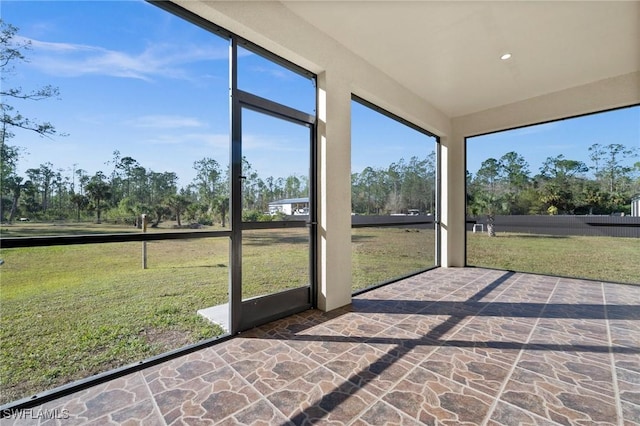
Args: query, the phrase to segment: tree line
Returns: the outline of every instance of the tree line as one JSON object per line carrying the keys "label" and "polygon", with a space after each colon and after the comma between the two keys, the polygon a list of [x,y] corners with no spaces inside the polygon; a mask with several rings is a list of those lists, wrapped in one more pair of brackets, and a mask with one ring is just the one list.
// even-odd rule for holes
{"label": "tree line", "polygon": [[[193,166],[196,173],[192,181],[184,187],[178,187],[178,175],[172,171],[157,172],[145,167],[137,160],[129,156],[124,156],[117,150],[113,152],[113,159],[105,163],[112,168],[110,172],[98,171],[92,175],[76,165],[73,170],[58,169],[50,162],[26,170],[23,176],[18,176],[19,149],[3,143],[2,148],[2,220],[10,222],[22,217],[38,220],[74,220],[78,221],[95,220],[98,224],[107,216],[109,221],[136,224],[142,214],[146,214],[153,228],[165,220],[175,220],[180,227],[183,221],[209,225],[216,222],[226,227],[229,204],[229,167],[223,168],[217,160],[207,157],[194,161]],[[277,199],[308,196],[308,180],[306,176],[270,177],[262,179],[245,157],[242,168],[243,174],[242,191],[244,220],[272,220],[268,213],[268,203]]]}
{"label": "tree line", "polygon": [[[2,201],[0,214],[3,221],[12,222],[23,216],[31,220],[92,221],[99,223],[105,221],[139,225],[138,219],[146,213],[152,227],[158,226],[164,220],[175,220],[180,227],[184,221],[206,225],[217,223],[224,227],[229,218],[229,166],[223,168],[217,160],[207,157],[193,163],[195,177],[187,186],[178,187],[178,174],[169,171],[157,172],[145,167],[131,156],[124,156],[117,150],[113,152],[113,158],[104,163],[111,169],[107,172],[101,171],[90,174],[76,164],[72,170],[57,168],[50,162],[28,169],[20,176],[17,171],[20,155],[19,148],[2,144]],[[435,152],[424,159],[413,157],[408,161],[401,159],[385,168],[366,167],[362,172],[352,174],[353,212],[360,214],[405,214],[411,210],[431,214],[435,208]],[[307,176],[270,177],[262,178],[245,157],[242,166],[242,197],[243,219],[249,221],[262,221],[275,219],[268,212],[270,202],[290,198],[309,197],[309,181]]]}
{"label": "tree line", "polygon": [[424,214],[433,214],[435,210],[436,184],[436,152],[432,152],[424,158],[413,156],[407,161],[402,158],[386,167],[367,167],[358,173],[352,173],[351,177],[352,197],[352,213],[368,215],[405,214],[412,212]]}
{"label": "tree line", "polygon": [[532,174],[525,159],[516,152],[509,152],[498,158],[489,158],[482,162],[480,168],[475,175],[467,172],[467,196],[468,216],[487,216],[491,219],[494,215],[595,214],[630,213],[631,198],[640,192],[640,162],[631,163],[638,155],[638,149],[614,143],[605,145],[595,143],[588,148],[590,164],[567,158],[563,155],[546,158],[537,174]]}
{"label": "tree line", "polygon": [[[229,209],[229,167],[223,168],[217,160],[207,157],[194,162],[195,178],[184,187],[178,187],[178,176],[174,171],[157,172],[145,167],[135,159],[114,150],[112,160],[105,163],[112,169],[107,173],[99,171],[91,175],[84,169],[76,167],[70,171],[57,168],[50,162],[26,170],[23,176],[17,175],[20,149],[3,143],[1,156],[2,182],[2,220],[11,222],[22,216],[37,220],[68,220],[101,222],[105,213],[109,220],[135,224],[142,213],[147,214],[153,227],[165,220],[175,220],[180,227],[183,221],[208,225],[215,223],[225,226]],[[640,161],[631,166],[628,160],[638,157],[637,151],[619,144],[594,144],[589,149],[591,165],[559,155],[546,159],[536,175],[532,175],[525,159],[515,152],[508,152],[498,159],[490,158],[484,161],[476,174],[467,173],[467,203],[469,216],[484,216],[528,214],[596,214],[629,213],[631,198],[640,191]],[[435,210],[436,178],[436,160],[434,151],[425,158],[412,157],[407,161],[402,159],[382,168],[367,167],[360,172],[352,173],[352,213],[367,215],[404,214],[412,212],[431,215]],[[309,182],[307,176],[269,177],[263,179],[245,158],[242,167],[242,195],[243,219],[252,221],[273,219],[268,213],[268,203],[279,199],[309,197]]]}

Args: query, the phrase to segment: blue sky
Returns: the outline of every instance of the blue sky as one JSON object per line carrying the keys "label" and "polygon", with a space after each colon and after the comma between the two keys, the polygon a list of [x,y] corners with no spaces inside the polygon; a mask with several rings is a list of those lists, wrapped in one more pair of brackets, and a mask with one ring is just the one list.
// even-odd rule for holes
{"label": "blue sky", "polygon": [[[473,172],[477,171],[483,160],[491,157],[497,159],[509,151],[519,152],[527,161],[532,174],[537,174],[540,167],[546,158],[562,154],[566,158],[585,162],[587,166],[591,165],[588,148],[596,143],[605,146],[611,144],[620,144],[640,150],[640,106],[604,112],[502,132],[467,139],[467,153],[468,169]],[[640,156],[634,160],[628,160],[627,164],[640,161]]]}
{"label": "blue sky", "polygon": [[60,100],[51,99],[14,105],[26,116],[52,122],[66,137],[42,138],[32,133],[16,131],[12,144],[25,147],[29,153],[20,163],[25,169],[49,161],[58,169],[82,168],[92,174],[99,170],[109,173],[113,167],[104,164],[112,159],[114,150],[119,150],[122,156],[131,156],[144,166],[157,172],[176,171],[180,176],[191,170],[192,162],[207,156],[228,161],[228,104],[208,102],[213,97],[228,99],[228,47],[225,41],[171,16],[154,6],[141,1],[107,2],[28,1],[24,2],[2,1],[2,18],[19,28],[19,35],[31,40],[32,49],[26,53],[30,62],[20,65],[9,79],[11,86],[21,86],[26,89],[50,84],[59,87]]}
{"label": "blue sky", "polygon": [[[22,170],[50,161],[56,169],[82,168],[92,174],[99,170],[109,173],[114,166],[104,164],[113,158],[113,150],[134,158],[142,165],[157,172],[174,171],[180,176],[182,185],[189,183],[193,176],[192,163],[205,157],[214,158],[225,168],[229,159],[228,42],[142,1],[98,2],[42,1],[2,1],[2,18],[19,28],[19,35],[32,41],[32,49],[27,52],[29,62],[18,66],[7,82],[13,87],[35,88],[50,84],[60,88],[60,100],[51,99],[35,102],[13,102],[24,116],[52,122],[66,137],[42,138],[31,132],[16,131],[16,137],[9,143],[24,147],[28,153],[20,162]],[[248,81],[289,80],[291,76],[258,57],[244,51],[242,61],[246,74],[256,74],[258,78],[252,79],[245,75],[240,79],[246,87]],[[246,146],[258,161],[270,138],[278,138],[273,127],[254,135],[247,128]],[[266,162],[253,166],[265,176],[278,170]],[[260,166],[269,167],[273,170],[260,170]],[[268,90],[259,93],[268,96]]]}
{"label": "blue sky", "polygon": [[[92,174],[99,170],[110,173],[114,166],[104,163],[112,159],[114,149],[137,160],[141,165],[156,172],[174,171],[179,175],[181,185],[187,185],[193,177],[192,162],[212,156],[225,168],[229,159],[228,42],[141,0],[115,1],[13,1],[2,0],[2,18],[19,28],[19,35],[31,41],[33,47],[27,54],[29,63],[17,64],[15,72],[6,79],[7,86],[33,89],[49,84],[60,88],[61,99],[11,103],[25,116],[53,123],[65,137],[42,138],[30,132],[18,131],[9,144],[25,147],[25,155],[19,165],[21,171],[49,162],[69,176],[74,168],[81,168]],[[618,143],[640,147],[640,107],[613,113],[589,116],[576,121],[563,121],[470,139],[468,145],[469,170],[475,172],[483,160],[514,150],[524,155],[534,174],[546,157],[563,154],[567,157],[588,162],[588,145]],[[424,157],[434,149],[433,140],[359,105],[354,105],[352,113],[352,171],[361,171],[365,166],[384,167],[401,158]],[[250,162],[263,178],[306,174],[307,140],[302,127],[276,122],[272,119],[250,113],[251,120],[246,122],[244,148]],[[239,62],[242,72],[239,78],[240,88],[312,113],[314,88],[310,81],[247,51],[241,51]]]}
{"label": "blue sky", "polygon": [[355,101],[352,101],[352,127],[351,131],[352,143],[351,157],[352,172],[359,172],[368,166],[386,169],[390,164],[398,161],[403,158],[407,161],[412,157],[425,158],[435,150],[436,139],[426,135],[369,108]]}

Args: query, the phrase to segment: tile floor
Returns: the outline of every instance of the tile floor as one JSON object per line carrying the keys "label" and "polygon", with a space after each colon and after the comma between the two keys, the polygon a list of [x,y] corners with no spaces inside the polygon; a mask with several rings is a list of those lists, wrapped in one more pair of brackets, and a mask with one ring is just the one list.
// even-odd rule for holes
{"label": "tile floor", "polygon": [[640,425],[640,287],[472,268],[436,269],[360,295],[349,306],[329,313],[310,311],[255,329],[228,341],[37,407],[27,414],[56,412],[64,420],[4,419],[3,424],[179,425],[234,424],[278,425],[296,424],[405,425],[425,424],[472,425],[593,425]]}

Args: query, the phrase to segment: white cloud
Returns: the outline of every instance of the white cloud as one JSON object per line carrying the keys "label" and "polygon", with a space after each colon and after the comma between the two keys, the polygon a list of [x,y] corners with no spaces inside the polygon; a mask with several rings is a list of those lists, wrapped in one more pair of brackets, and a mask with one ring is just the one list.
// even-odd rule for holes
{"label": "white cloud", "polygon": [[206,124],[194,117],[189,117],[173,115],[144,115],[127,122],[134,127],[168,129],[183,128],[204,127]]}
{"label": "white cloud", "polygon": [[49,74],[60,76],[72,77],[84,75],[103,75],[116,77],[140,79],[150,81],[159,76],[180,79],[188,79],[189,75],[184,67],[195,62],[207,60],[227,59],[227,49],[218,49],[206,46],[202,47],[193,45],[174,45],[166,43],[150,45],[140,52],[130,52],[108,49],[104,47],[70,43],[47,42],[31,39],[33,54],[31,65]]}
{"label": "white cloud", "polygon": [[291,75],[287,73],[284,69],[274,68],[270,68],[262,66],[255,66],[250,69],[254,72],[262,74],[266,74],[276,79],[283,80],[290,80]]}
{"label": "white cloud", "polygon": [[152,138],[146,139],[145,143],[152,145],[194,145],[205,145],[217,149],[221,149],[228,150],[229,144],[229,134],[201,133],[188,133],[186,134],[165,134]]}
{"label": "white cloud", "polygon": [[250,134],[243,134],[243,150],[248,151],[286,152],[291,152],[304,153],[309,151],[309,144],[307,140],[294,140],[284,135],[278,137],[270,135]]}
{"label": "white cloud", "polygon": [[559,121],[550,122],[518,128],[510,131],[500,132],[501,136],[512,138],[531,135],[542,134],[547,132],[556,130],[560,125]]}

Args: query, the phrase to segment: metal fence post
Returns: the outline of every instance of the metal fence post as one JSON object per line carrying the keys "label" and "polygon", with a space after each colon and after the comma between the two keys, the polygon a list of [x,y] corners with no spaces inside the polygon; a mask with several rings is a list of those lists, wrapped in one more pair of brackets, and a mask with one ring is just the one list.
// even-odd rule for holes
{"label": "metal fence post", "polygon": [[[143,240],[142,245],[142,267],[143,269],[147,269],[147,242]],[[146,234],[147,224],[147,217],[146,213],[141,215],[142,225],[142,232]]]}

